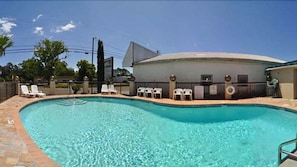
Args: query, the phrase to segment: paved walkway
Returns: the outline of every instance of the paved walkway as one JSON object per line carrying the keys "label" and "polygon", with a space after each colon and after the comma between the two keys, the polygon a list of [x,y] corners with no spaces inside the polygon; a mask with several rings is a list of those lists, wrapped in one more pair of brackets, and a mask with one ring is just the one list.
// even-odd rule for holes
{"label": "paved walkway", "polygon": [[[0,166],[3,167],[23,166],[30,167],[55,167],[60,166],[53,161],[43,152],[38,147],[27,133],[24,128],[22,124],[20,119],[19,114],[20,109],[26,105],[39,100],[44,99],[54,98],[61,97],[68,97],[66,96],[49,96],[42,98],[28,98],[15,96],[1,103],[0,104]],[[119,95],[112,95],[114,96],[126,98],[138,98],[152,101],[161,103],[172,104],[189,105],[196,104],[194,105],[217,104],[266,104],[293,109],[297,111],[297,100],[291,100],[276,98],[272,98],[268,97],[264,98],[256,98],[237,100],[204,100],[182,101],[177,101],[169,99],[156,99],[136,97],[127,97]],[[14,120],[14,124],[9,124],[7,121],[11,119]],[[80,96],[101,96],[97,94],[93,95],[77,95]]]}

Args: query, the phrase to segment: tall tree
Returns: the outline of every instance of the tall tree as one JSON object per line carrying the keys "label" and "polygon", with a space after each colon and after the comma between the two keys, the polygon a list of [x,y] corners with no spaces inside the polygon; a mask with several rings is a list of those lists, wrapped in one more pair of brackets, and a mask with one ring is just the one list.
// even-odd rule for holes
{"label": "tall tree", "polygon": [[8,63],[4,66],[2,66],[4,67],[0,66],[0,81],[11,81],[15,79],[14,77],[17,75],[18,70],[18,66],[13,64],[10,62]]}
{"label": "tall tree", "polygon": [[59,55],[63,53],[68,52],[68,48],[66,47],[62,41],[51,41],[47,39],[44,40],[38,43],[39,44],[35,46],[34,54],[39,60],[42,64],[44,71],[43,70],[43,75],[46,79],[50,80],[51,76],[54,75],[54,72],[57,65],[60,60]]}
{"label": "tall tree", "polygon": [[5,50],[9,47],[13,46],[13,42],[11,41],[11,37],[7,35],[0,34],[0,57],[4,55],[5,55]]}
{"label": "tall tree", "polygon": [[74,69],[72,68],[67,68],[67,63],[64,61],[59,61],[56,66],[54,74],[56,75],[54,76],[74,76],[75,74]]}
{"label": "tall tree", "polygon": [[19,69],[18,74],[21,79],[25,81],[33,81],[35,76],[42,76],[42,65],[40,61],[34,58],[29,58],[31,59],[28,59],[19,64]]}
{"label": "tall tree", "polygon": [[126,69],[122,68],[118,68],[114,70],[116,74],[116,76],[128,76],[132,74]]}
{"label": "tall tree", "polygon": [[97,69],[98,67],[97,74],[97,92],[100,93],[101,93],[101,88],[104,81],[104,53],[103,42],[100,40],[98,40],[98,44],[97,57]]}
{"label": "tall tree", "polygon": [[88,77],[90,81],[92,81],[95,75],[95,66],[91,64],[86,60],[80,60],[77,64],[78,70],[79,68],[78,73],[78,80],[83,81],[83,79],[86,75]]}

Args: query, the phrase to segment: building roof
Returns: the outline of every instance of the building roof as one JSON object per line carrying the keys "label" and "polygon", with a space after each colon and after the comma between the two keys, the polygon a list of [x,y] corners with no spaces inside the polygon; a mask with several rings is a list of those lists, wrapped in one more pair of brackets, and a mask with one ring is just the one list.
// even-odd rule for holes
{"label": "building roof", "polygon": [[182,59],[220,59],[231,60],[229,59],[236,60],[241,60],[258,61],[276,63],[285,63],[285,61],[278,59],[272,58],[267,56],[253,55],[247,54],[227,53],[206,52],[185,52],[183,53],[177,53],[160,55],[152,58],[141,61],[139,64],[144,63],[154,62],[159,61],[164,61]]}
{"label": "building roof", "polygon": [[267,71],[280,69],[291,68],[297,68],[297,60],[293,61],[292,61],[281,64],[271,67],[270,67],[266,69]]}
{"label": "building roof", "polygon": [[130,42],[130,44],[126,53],[123,60],[122,65],[124,67],[132,67],[134,63],[137,63],[143,60],[149,59],[158,55],[157,53],[146,48],[142,46],[141,45],[134,42]]}

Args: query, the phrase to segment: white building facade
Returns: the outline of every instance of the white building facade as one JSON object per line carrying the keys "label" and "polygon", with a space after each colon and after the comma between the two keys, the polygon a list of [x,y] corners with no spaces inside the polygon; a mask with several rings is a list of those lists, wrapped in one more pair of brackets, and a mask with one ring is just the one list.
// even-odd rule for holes
{"label": "white building facade", "polygon": [[[203,95],[203,99],[224,99],[226,91],[226,84],[225,79],[226,75],[231,76],[231,81],[228,83],[233,85],[236,90],[233,99],[241,98],[262,96],[266,96],[266,68],[284,63],[284,61],[266,56],[252,55],[248,54],[226,53],[196,52],[176,53],[160,55],[155,55],[148,58],[144,58],[145,56],[141,55],[141,52],[135,52],[131,55],[131,48],[130,46],[124,59],[139,57],[143,58],[136,61],[130,62],[130,67],[133,67],[133,74],[135,78],[135,87],[161,87],[163,90],[163,97],[168,97],[170,92],[169,88],[170,76],[174,75],[176,78],[176,88],[189,88],[194,90],[194,98],[197,99],[195,91],[195,88],[199,86],[202,87]],[[216,94],[210,93],[210,87],[216,87]]]}
{"label": "white building facade", "polygon": [[175,75],[177,79],[177,82],[204,82],[207,77],[210,83],[223,83],[226,74],[231,76],[231,82],[236,83],[247,82],[249,83],[266,82],[265,69],[280,63],[284,63],[284,61],[264,56],[248,55],[244,54],[224,53],[176,53],[174,54],[169,54],[157,56],[137,63],[133,65],[133,73],[136,79],[136,82],[167,82],[171,74]]}

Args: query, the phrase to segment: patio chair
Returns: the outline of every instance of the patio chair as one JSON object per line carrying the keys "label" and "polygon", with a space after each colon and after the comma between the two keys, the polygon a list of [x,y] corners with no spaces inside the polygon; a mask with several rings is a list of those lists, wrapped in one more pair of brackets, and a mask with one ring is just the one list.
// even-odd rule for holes
{"label": "patio chair", "polygon": [[110,85],[109,86],[108,90],[112,95],[112,93],[117,94],[117,90],[115,88],[113,84],[112,84]]}
{"label": "patio chair", "polygon": [[35,97],[36,95],[37,94],[30,92],[32,91],[29,91],[28,87],[25,85],[21,85],[21,91],[22,95],[24,95],[26,97]]}
{"label": "patio chair", "polygon": [[144,96],[145,88],[146,87],[139,87],[137,90],[137,96]]}
{"label": "patio chair", "polygon": [[162,98],[162,88],[154,88],[153,91],[153,97],[156,98],[158,97],[159,94],[159,98]]}
{"label": "patio chair", "polygon": [[175,89],[173,91],[173,99],[176,100],[183,100],[183,89],[179,88]]}
{"label": "patio chair", "polygon": [[101,94],[108,94],[109,92],[108,85],[106,84],[102,84],[101,90]]}
{"label": "patio chair", "polygon": [[148,88],[145,88],[144,96],[147,97],[153,97],[153,88],[146,87]]}
{"label": "patio chair", "polygon": [[31,85],[31,92],[35,94],[37,95],[35,96],[41,97],[46,96],[46,94],[39,90],[37,85]]}
{"label": "patio chair", "polygon": [[192,100],[192,89],[184,89],[183,92],[184,100],[188,100],[186,99],[191,100]]}

